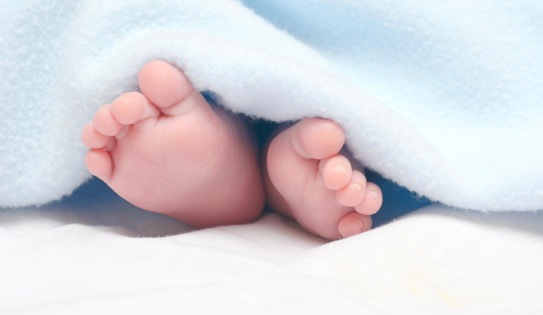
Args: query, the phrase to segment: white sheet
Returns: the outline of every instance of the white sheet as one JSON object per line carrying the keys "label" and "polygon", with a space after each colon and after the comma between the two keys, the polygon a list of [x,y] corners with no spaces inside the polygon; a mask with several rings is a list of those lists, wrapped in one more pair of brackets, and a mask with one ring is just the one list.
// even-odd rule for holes
{"label": "white sheet", "polygon": [[225,313],[273,313],[301,311],[305,313],[408,314],[539,314],[543,308],[543,213],[482,213],[453,210],[437,205],[425,208],[357,237],[331,243],[307,234],[295,224],[274,214],[267,214],[253,224],[195,231],[173,219],[135,209],[100,186],[91,194],[96,199],[88,209],[88,197],[80,195],[39,209],[0,210],[0,314],[47,314],[192,313],[210,311]]}

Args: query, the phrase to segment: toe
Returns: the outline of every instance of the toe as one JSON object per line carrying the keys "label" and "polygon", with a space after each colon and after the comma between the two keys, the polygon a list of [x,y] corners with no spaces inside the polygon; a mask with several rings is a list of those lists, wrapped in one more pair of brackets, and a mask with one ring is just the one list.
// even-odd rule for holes
{"label": "toe", "polygon": [[114,117],[110,109],[111,105],[106,105],[97,111],[92,121],[92,125],[96,131],[104,135],[109,136],[114,136],[121,130],[122,126]]}
{"label": "toe", "polygon": [[344,145],[345,135],[341,127],[332,121],[327,119],[317,118],[307,118],[297,123],[294,127],[298,129],[294,134],[295,136],[291,139],[293,147],[295,148],[300,155],[306,158],[321,159],[325,159],[337,154]]}
{"label": "toe", "polygon": [[354,171],[351,180],[349,184],[336,192],[336,196],[338,203],[344,206],[349,207],[353,207],[362,203],[365,197],[366,185],[366,178],[362,173],[358,171]]}
{"label": "toe", "polygon": [[103,150],[99,149],[88,150],[85,156],[85,164],[90,173],[103,180],[107,181],[111,176],[113,168],[113,163],[109,153]]}
{"label": "toe", "polygon": [[189,80],[181,70],[163,61],[158,60],[154,60],[143,66],[139,73],[138,80],[140,88],[143,94],[147,99],[158,107],[165,114],[174,116],[183,114],[198,105],[203,103],[207,103],[201,94],[194,90]]}
{"label": "toe", "polygon": [[344,216],[340,221],[338,225],[338,230],[340,235],[344,238],[356,235],[367,231],[371,229],[372,222],[371,217],[357,213],[358,212],[353,212]]}
{"label": "toe", "polygon": [[81,136],[84,145],[92,149],[98,148],[102,148],[106,146],[110,140],[110,137],[102,134],[95,130],[91,123],[84,126]]}
{"label": "toe", "polygon": [[111,111],[115,119],[120,123],[126,125],[131,125],[141,120],[153,117],[157,117],[161,114],[156,107],[152,104],[149,101],[142,93],[133,92],[124,94],[113,102],[111,106]]}
{"label": "toe", "polygon": [[323,177],[323,181],[326,187],[331,190],[338,190],[348,185],[351,180],[352,176],[352,169],[351,165],[349,161],[345,156],[341,155],[336,155],[332,157],[320,161],[319,165],[319,169]]}
{"label": "toe", "polygon": [[383,198],[381,190],[376,184],[370,182],[366,184],[366,190],[363,202],[355,206],[355,210],[359,213],[366,215],[372,215],[376,213],[380,208],[383,202]]}

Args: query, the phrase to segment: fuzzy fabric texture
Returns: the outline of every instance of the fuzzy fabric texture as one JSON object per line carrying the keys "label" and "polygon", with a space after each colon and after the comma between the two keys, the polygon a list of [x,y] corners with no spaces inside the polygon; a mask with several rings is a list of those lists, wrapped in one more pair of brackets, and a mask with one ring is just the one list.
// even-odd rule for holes
{"label": "fuzzy fabric texture", "polygon": [[198,90],[211,92],[218,103],[236,112],[277,121],[295,120],[308,116],[319,116],[333,119],[345,129],[350,150],[366,166],[416,193],[452,206],[490,211],[543,209],[543,4],[539,1],[444,1],[298,0],[196,0],[56,1],[24,0],[13,3],[1,0],[0,27],[0,207],[43,204],[69,194],[90,177],[83,164],[84,147],[80,141],[80,131],[101,105],[111,102],[122,93],[137,90],[137,72],[142,65],[153,59],[165,60],[183,69]]}

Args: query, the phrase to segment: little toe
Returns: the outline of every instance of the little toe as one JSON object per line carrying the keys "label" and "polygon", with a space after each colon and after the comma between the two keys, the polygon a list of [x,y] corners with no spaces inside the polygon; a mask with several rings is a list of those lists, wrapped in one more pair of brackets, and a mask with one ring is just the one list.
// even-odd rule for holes
{"label": "little toe", "polygon": [[81,137],[83,144],[89,148],[93,149],[102,148],[106,146],[110,140],[110,137],[102,134],[95,130],[91,123],[85,125],[82,132]]}
{"label": "little toe", "polygon": [[366,178],[361,172],[357,171],[353,171],[352,177],[350,183],[346,186],[336,192],[336,198],[339,204],[348,207],[353,207],[358,205],[362,203],[365,197],[366,187]]}
{"label": "little toe", "polygon": [[375,183],[368,182],[366,185],[366,190],[363,202],[355,206],[355,209],[358,213],[366,215],[372,215],[376,213],[381,207],[383,200],[382,192],[380,188]]}
{"label": "little toe", "polygon": [[114,136],[121,130],[122,126],[114,117],[110,109],[112,105],[106,105],[99,109],[96,113],[92,121],[92,125],[96,131],[104,135],[109,136]]}
{"label": "little toe", "polygon": [[337,154],[343,146],[345,141],[345,135],[342,128],[334,122],[330,120],[321,118],[307,118],[294,125],[298,128],[292,141],[293,146],[301,156],[306,158],[321,159],[325,159]]}
{"label": "little toe", "polygon": [[153,117],[160,117],[160,112],[142,93],[132,92],[124,94],[113,102],[111,106],[111,111],[115,119],[120,123],[126,125],[130,125],[142,120]]}
{"label": "little toe", "polygon": [[86,152],[85,158],[85,164],[90,173],[99,178],[105,181],[107,181],[111,176],[113,168],[113,163],[111,157],[108,152],[101,149],[93,149]]}
{"label": "little toe", "polygon": [[372,223],[371,217],[356,212],[352,212],[344,216],[340,221],[338,225],[338,231],[341,237],[345,238],[353,236],[367,231],[371,229]]}
{"label": "little toe", "polygon": [[323,181],[326,187],[331,190],[338,190],[348,185],[351,180],[353,171],[351,164],[345,156],[341,155],[336,155],[330,158],[321,160],[319,163],[319,169],[323,177]]}

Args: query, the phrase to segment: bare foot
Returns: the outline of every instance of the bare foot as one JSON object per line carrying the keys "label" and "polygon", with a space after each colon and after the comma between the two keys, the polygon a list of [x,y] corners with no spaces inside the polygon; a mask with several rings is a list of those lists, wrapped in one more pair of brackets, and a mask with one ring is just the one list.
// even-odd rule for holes
{"label": "bare foot", "polygon": [[370,215],[378,211],[382,203],[382,194],[380,188],[372,183],[367,183],[364,175],[359,170],[352,170],[351,164],[345,155],[339,154],[344,144],[345,136],[342,129],[332,121],[318,118],[309,118],[301,121],[278,134],[270,143],[265,160],[265,184],[268,196],[268,202],[272,208],[298,221],[304,228],[313,233],[332,240],[351,236],[369,230],[372,223]]}
{"label": "bare foot", "polygon": [[121,196],[131,203],[141,208],[169,215],[189,224],[201,227],[245,223],[253,220],[261,213],[264,203],[264,193],[256,148],[245,125],[236,117],[209,105],[202,95],[194,90],[186,76],[178,69],[162,61],[152,61],[142,68],[138,76],[141,93],[128,93],[98,110],[92,122],[84,127],[82,138],[85,145],[90,148],[85,157],[86,166],[90,172],[104,181]]}

